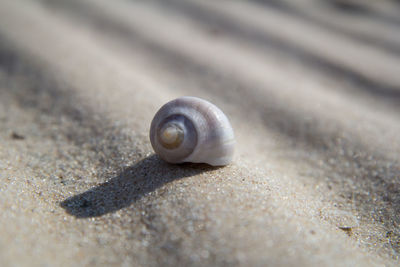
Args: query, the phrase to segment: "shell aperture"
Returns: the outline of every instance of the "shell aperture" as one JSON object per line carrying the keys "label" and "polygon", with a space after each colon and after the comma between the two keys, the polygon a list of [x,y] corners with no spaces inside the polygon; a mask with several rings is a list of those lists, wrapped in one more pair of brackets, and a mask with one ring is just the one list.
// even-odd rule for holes
{"label": "shell aperture", "polygon": [[151,124],[150,135],[151,143],[156,153],[164,160],[171,163],[181,163],[186,162],[205,163],[216,166],[226,165],[232,161],[235,142],[233,130],[227,118],[221,110],[209,102],[199,98],[193,97],[182,97],[171,101],[164,105],[156,114]]}
{"label": "shell aperture", "polygon": [[170,123],[165,126],[161,129],[159,134],[160,140],[159,140],[162,145],[168,149],[173,149],[179,147],[183,141],[184,135],[183,129],[178,125],[174,123]]}

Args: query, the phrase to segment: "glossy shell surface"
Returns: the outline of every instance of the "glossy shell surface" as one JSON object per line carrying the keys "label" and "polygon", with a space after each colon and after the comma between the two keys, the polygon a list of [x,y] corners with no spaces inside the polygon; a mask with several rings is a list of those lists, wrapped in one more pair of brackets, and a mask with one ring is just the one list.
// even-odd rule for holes
{"label": "glossy shell surface", "polygon": [[150,136],[151,143],[156,153],[164,160],[171,163],[181,163],[185,162],[202,163],[206,163],[215,166],[220,166],[229,164],[232,160],[234,151],[235,141],[233,130],[229,121],[225,114],[217,107],[208,101],[195,97],[186,97],[178,98],[167,103],[157,112],[151,123]]}

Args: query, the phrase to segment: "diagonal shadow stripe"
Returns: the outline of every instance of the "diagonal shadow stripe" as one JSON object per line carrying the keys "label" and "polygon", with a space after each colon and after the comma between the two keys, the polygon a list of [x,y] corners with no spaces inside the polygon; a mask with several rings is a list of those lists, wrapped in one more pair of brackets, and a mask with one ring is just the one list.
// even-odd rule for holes
{"label": "diagonal shadow stripe", "polygon": [[361,2],[341,0],[320,0],[325,4],[330,7],[337,10],[339,12],[347,13],[354,16],[363,16],[372,19],[378,20],[382,22],[387,24],[391,24],[395,26],[400,26],[400,19],[397,17],[390,16],[379,11],[371,8],[367,6],[361,4]]}
{"label": "diagonal shadow stripe", "polygon": [[283,12],[293,16],[300,20],[308,22],[321,27],[328,31],[335,32],[333,33],[339,34],[345,37],[359,42],[363,44],[367,44],[394,54],[396,56],[400,56],[400,44],[387,40],[383,40],[378,37],[366,34],[361,33],[355,30],[351,30],[350,28],[337,26],[321,19],[311,15],[307,12],[289,5],[287,2],[276,0],[251,0],[261,4],[268,8]]}

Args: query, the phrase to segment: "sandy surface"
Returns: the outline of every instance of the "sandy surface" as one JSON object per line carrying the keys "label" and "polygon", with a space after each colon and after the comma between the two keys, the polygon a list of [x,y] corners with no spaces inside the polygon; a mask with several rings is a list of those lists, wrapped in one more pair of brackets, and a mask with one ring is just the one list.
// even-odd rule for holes
{"label": "sandy surface", "polygon": [[[25,1],[0,0],[0,266],[90,266],[94,265],[135,266],[266,266],[393,266],[399,264],[400,244],[400,6],[399,1],[288,1],[234,1],[156,0],[152,1],[62,0]],[[188,164],[175,166],[164,163],[152,151],[148,135],[151,120],[160,105],[183,94],[202,97],[218,105],[230,118],[237,137],[237,150],[233,164],[222,168]]]}

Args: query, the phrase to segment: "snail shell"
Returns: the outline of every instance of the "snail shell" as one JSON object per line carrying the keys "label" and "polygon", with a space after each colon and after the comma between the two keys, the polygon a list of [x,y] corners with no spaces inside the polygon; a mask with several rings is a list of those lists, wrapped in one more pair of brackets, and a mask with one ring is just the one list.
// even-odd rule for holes
{"label": "snail shell", "polygon": [[195,163],[206,163],[215,166],[227,165],[232,161],[235,142],[233,130],[225,114],[217,107],[209,102],[199,98],[186,96],[178,98],[167,103],[157,112],[151,123],[150,136],[151,143],[153,148],[158,155],[167,162],[174,163],[192,162]]}

